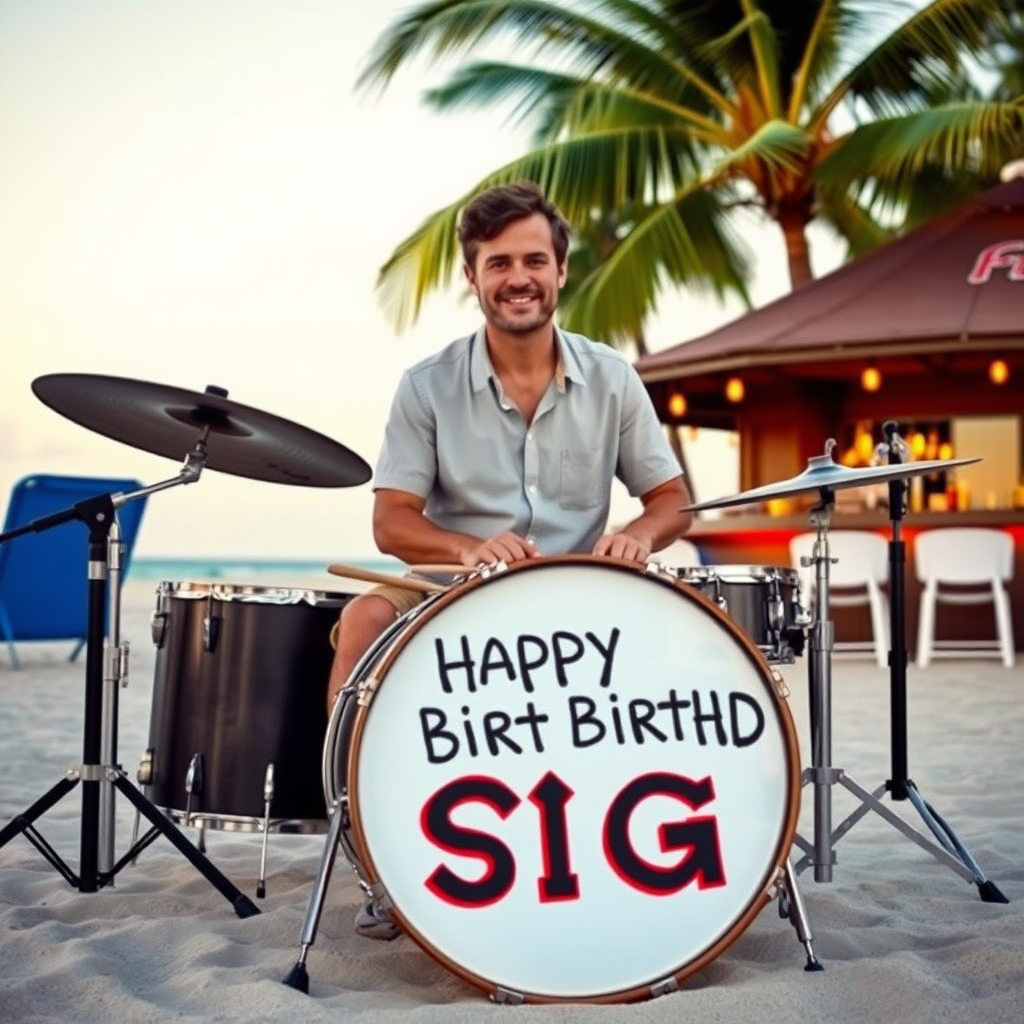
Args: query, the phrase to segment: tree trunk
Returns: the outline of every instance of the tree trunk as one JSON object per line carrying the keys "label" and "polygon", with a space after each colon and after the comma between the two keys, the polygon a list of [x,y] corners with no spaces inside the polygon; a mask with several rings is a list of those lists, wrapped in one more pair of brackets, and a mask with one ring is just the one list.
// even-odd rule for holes
{"label": "tree trunk", "polygon": [[791,288],[795,289],[813,279],[810,263],[809,250],[806,234],[807,217],[801,210],[791,207],[781,207],[776,214],[776,219],[780,226],[784,235]]}

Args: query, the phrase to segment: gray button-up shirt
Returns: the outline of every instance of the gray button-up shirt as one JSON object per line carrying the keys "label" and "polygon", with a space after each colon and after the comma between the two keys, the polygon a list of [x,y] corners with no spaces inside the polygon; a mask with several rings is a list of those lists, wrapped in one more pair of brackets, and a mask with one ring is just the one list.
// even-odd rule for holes
{"label": "gray button-up shirt", "polygon": [[405,371],[395,394],[373,480],[373,488],[400,489],[425,498],[425,514],[440,527],[484,539],[509,529],[533,543],[543,554],[589,553],[607,525],[612,477],[618,477],[635,497],[681,474],[638,374],[620,353],[577,334],[557,330],[560,370],[542,397],[532,423],[527,424],[517,407],[506,399],[489,360],[483,326],[473,335],[461,338]]}

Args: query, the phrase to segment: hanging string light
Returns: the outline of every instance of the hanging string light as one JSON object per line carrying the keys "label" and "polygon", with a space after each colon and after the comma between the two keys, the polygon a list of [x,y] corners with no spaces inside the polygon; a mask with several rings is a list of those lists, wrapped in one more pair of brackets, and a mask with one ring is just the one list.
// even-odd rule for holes
{"label": "hanging string light", "polygon": [[1009,377],[1009,368],[1007,364],[1004,360],[997,358],[992,361],[988,368],[988,375],[991,382],[996,385],[1002,385],[1006,383]]}
{"label": "hanging string light", "polygon": [[685,416],[687,409],[687,402],[685,397],[681,392],[675,391],[669,395],[667,403],[667,408],[670,415],[676,419],[680,419]]}
{"label": "hanging string light", "polygon": [[882,380],[880,372],[871,361],[862,371],[860,380],[863,390],[870,392],[877,392],[880,388]]}
{"label": "hanging string light", "polygon": [[725,395],[729,402],[736,403],[742,402],[745,396],[745,387],[741,378],[737,377],[732,377],[727,380],[725,387]]}

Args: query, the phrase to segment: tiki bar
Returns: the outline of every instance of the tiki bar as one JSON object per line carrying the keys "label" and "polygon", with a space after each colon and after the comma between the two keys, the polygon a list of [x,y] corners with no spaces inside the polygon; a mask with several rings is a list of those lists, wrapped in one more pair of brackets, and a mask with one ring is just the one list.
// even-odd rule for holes
{"label": "tiki bar", "polygon": [[[835,463],[852,468],[879,465],[884,423],[896,423],[911,460],[977,460],[907,477],[900,532],[906,548],[905,603],[908,651],[913,659],[921,591],[915,564],[915,538],[924,531],[968,527],[1000,530],[1012,538],[1012,564],[1006,584],[1017,651],[1024,642],[1024,179],[1018,176],[889,244],[713,332],[639,359],[636,366],[664,423],[681,427],[684,441],[707,429],[731,431],[739,447],[739,494],[798,477],[833,438]],[[818,498],[812,491],[700,511],[689,535],[706,565],[736,564],[792,567],[790,540],[813,529],[808,514]],[[830,531],[871,531],[891,540],[890,483],[869,483],[836,491]],[[934,635],[982,645],[996,637],[998,614],[981,602],[937,606]],[[869,636],[868,609],[835,609],[836,639]],[[696,493],[697,504],[723,496]]]}

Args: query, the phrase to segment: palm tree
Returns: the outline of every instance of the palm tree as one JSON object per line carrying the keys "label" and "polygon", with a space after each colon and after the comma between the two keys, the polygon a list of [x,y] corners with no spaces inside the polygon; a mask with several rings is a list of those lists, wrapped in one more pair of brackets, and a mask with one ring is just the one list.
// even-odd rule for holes
{"label": "palm tree", "polygon": [[[920,9],[903,8],[904,18],[877,43],[866,39],[881,5],[871,0],[429,0],[398,19],[378,39],[359,84],[384,88],[402,66],[425,51],[441,59],[475,51],[484,55],[460,66],[426,98],[440,112],[475,106],[503,106],[533,129],[532,148],[432,214],[398,246],[380,272],[379,285],[399,329],[414,321],[428,292],[449,282],[459,265],[455,231],[459,209],[477,188],[523,178],[539,182],[586,243],[572,252],[574,288],[559,307],[565,325],[611,342],[636,341],[662,290],[686,285],[745,294],[745,250],[733,231],[737,209],[750,208],[780,226],[793,287],[811,278],[807,226],[816,219],[831,225],[856,255],[885,239],[926,184],[931,216],[952,198],[956,181],[991,181],[1024,139],[1024,96],[962,99],[965,61],[983,50],[994,26],[1002,30],[1020,0],[933,0]],[[486,56],[487,47],[522,56],[519,64]]]}
{"label": "palm tree", "polygon": [[990,43],[980,61],[982,67],[996,78],[990,93],[991,97],[1007,100],[1024,92],[1024,2],[1017,0],[1015,11],[1011,12],[1008,18],[992,26]]}

